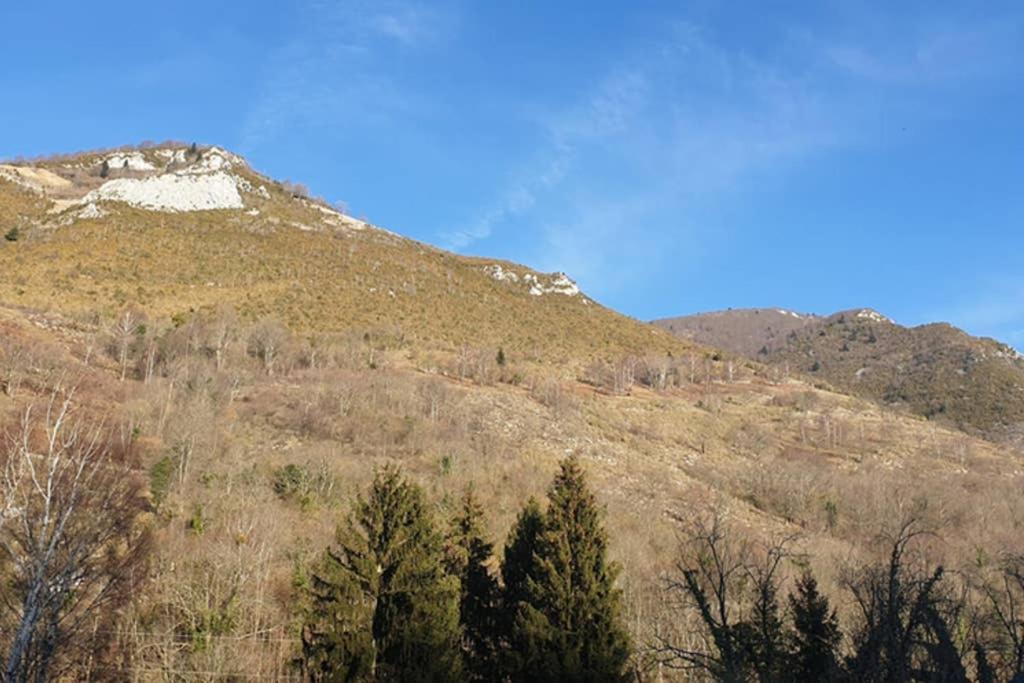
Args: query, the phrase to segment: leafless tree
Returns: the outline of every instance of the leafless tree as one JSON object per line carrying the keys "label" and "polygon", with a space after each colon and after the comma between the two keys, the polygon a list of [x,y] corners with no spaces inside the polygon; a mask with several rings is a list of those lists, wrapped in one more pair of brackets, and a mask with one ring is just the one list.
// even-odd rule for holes
{"label": "leafless tree", "polygon": [[132,347],[144,322],[143,316],[130,309],[126,309],[117,318],[110,331],[112,347],[120,367],[120,381],[124,381],[127,375],[128,363]]}
{"label": "leafless tree", "polygon": [[26,408],[20,423],[8,432],[0,457],[0,572],[5,580],[0,602],[0,652],[3,656],[4,680],[48,680],[102,651],[119,607],[129,599],[136,584],[143,578],[149,535],[139,519],[146,506],[138,481],[127,468],[127,457],[118,457],[102,429],[75,414],[72,392],[55,389],[44,406]]}
{"label": "leafless tree", "polygon": [[943,566],[930,567],[912,553],[916,543],[930,534],[916,515],[910,514],[893,531],[880,537],[887,549],[888,559],[856,569],[845,569],[842,581],[854,599],[860,619],[859,627],[853,632],[854,655],[850,663],[851,674],[858,680],[869,681],[926,680],[967,681],[961,653],[954,641],[952,624],[958,623],[963,603],[947,591]]}
{"label": "leafless tree", "polygon": [[250,351],[261,360],[268,375],[273,375],[283,346],[289,340],[289,332],[283,325],[276,321],[270,320],[262,320],[251,329],[249,337]]}
{"label": "leafless tree", "polygon": [[779,538],[760,548],[742,539],[731,536],[722,512],[716,511],[711,516],[687,521],[679,558],[675,570],[666,580],[666,589],[681,617],[690,619],[700,637],[683,643],[659,633],[653,648],[658,659],[667,667],[710,676],[716,680],[740,682],[753,677],[770,680],[782,665],[784,647],[777,599],[784,559],[792,556],[790,549],[796,536]]}
{"label": "leafless tree", "polygon": [[981,577],[978,588],[983,598],[983,626],[980,641],[975,651],[983,651],[986,656],[995,659],[992,663],[999,673],[1002,680],[1024,680],[1024,555],[1008,555],[986,576]]}
{"label": "leafless tree", "polygon": [[230,346],[237,338],[239,321],[237,314],[232,307],[224,305],[219,307],[208,320],[205,327],[206,344],[214,356],[217,371],[223,370],[227,353]]}

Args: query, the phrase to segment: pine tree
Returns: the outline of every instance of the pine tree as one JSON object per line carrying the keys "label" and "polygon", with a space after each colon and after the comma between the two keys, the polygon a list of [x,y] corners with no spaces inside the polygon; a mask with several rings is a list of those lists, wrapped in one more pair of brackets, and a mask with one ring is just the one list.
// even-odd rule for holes
{"label": "pine tree", "polygon": [[377,473],[366,498],[359,498],[348,521],[338,531],[335,547],[327,551],[311,582],[311,605],[303,632],[304,665],[312,680],[452,681],[461,679],[460,632],[458,620],[458,582],[445,571],[442,539],[432,525],[420,488],[404,479],[399,469],[390,466]]}
{"label": "pine tree", "polygon": [[523,679],[537,681],[622,681],[630,652],[629,638],[621,622],[621,593],[614,585],[619,568],[606,560],[607,538],[601,523],[601,511],[586,485],[580,464],[574,456],[564,460],[548,494],[549,503],[534,554],[534,564],[526,580],[526,599],[520,602],[514,631],[522,644],[523,668],[519,674]]}
{"label": "pine tree", "polygon": [[492,557],[493,545],[485,539],[482,507],[470,489],[466,492],[460,509],[453,523],[449,538],[448,557],[450,574],[459,578],[461,586],[459,615],[463,633],[462,642],[463,666],[468,680],[491,680],[495,675],[500,635],[498,626],[500,593],[497,580],[490,572],[488,565]]}
{"label": "pine tree", "polygon": [[828,599],[818,591],[817,582],[809,571],[798,580],[795,593],[789,594],[789,604],[793,619],[793,632],[791,636],[789,672],[795,680],[811,682],[835,680],[839,671],[836,651],[841,639],[841,633],[835,611],[830,609]]}

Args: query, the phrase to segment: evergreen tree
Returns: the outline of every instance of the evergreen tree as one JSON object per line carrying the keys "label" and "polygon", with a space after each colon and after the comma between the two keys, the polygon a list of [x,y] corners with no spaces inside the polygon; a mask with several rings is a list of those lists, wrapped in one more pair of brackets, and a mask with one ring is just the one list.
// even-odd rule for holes
{"label": "evergreen tree", "polygon": [[523,670],[517,673],[526,681],[622,681],[630,652],[629,637],[621,622],[621,593],[614,585],[619,568],[606,560],[607,538],[601,523],[601,511],[587,486],[578,459],[571,457],[564,460],[548,494],[549,503],[534,554],[533,576],[527,578],[526,599],[520,603],[514,630],[523,647]]}
{"label": "evergreen tree", "polygon": [[468,680],[492,680],[495,675],[499,642],[498,623],[500,593],[498,583],[488,568],[494,546],[485,539],[483,524],[483,509],[471,490],[467,490],[449,536],[448,560],[450,573],[459,578],[461,586],[459,614],[463,632],[462,647],[465,672]]}
{"label": "evergreen tree", "polygon": [[537,544],[544,527],[543,513],[537,500],[531,497],[520,513],[508,536],[504,550],[501,570],[503,585],[501,600],[502,606],[499,623],[503,649],[501,666],[505,677],[521,681],[522,672],[526,670],[525,647],[521,633],[516,627],[516,617],[529,598],[529,583],[536,578],[538,573],[536,557]]}
{"label": "evergreen tree", "polygon": [[303,631],[303,652],[306,671],[312,679],[335,681],[377,680],[382,681],[453,681],[461,679],[458,581],[446,573],[442,539],[432,525],[420,488],[404,479],[399,469],[389,466],[377,473],[366,498],[358,498],[348,522],[339,528],[335,547],[327,551],[312,580],[311,605]]}
{"label": "evergreen tree", "polygon": [[809,571],[798,580],[795,593],[789,594],[789,604],[793,619],[793,632],[791,636],[789,674],[796,680],[811,683],[835,680],[839,670],[836,652],[841,639],[841,633],[835,611],[830,609],[828,599],[818,591],[817,582]]}
{"label": "evergreen tree", "polygon": [[783,556],[779,555],[777,560],[771,556],[763,567],[751,574],[754,599],[749,620],[739,625],[737,630],[740,641],[745,651],[745,657],[752,667],[757,680],[763,683],[771,683],[783,679],[785,673],[783,669],[785,662],[785,637],[778,602],[778,582],[776,578],[776,569]]}

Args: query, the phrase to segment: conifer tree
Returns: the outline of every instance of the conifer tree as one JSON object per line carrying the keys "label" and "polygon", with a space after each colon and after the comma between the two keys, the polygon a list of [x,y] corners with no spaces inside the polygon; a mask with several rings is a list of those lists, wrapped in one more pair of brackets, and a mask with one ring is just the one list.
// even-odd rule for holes
{"label": "conifer tree", "polygon": [[463,669],[468,680],[489,680],[494,678],[500,637],[498,623],[500,597],[499,584],[488,568],[494,545],[486,540],[483,525],[483,509],[470,488],[466,493],[450,531],[448,552],[449,572],[460,579],[460,621],[462,628]]}
{"label": "conifer tree", "polygon": [[522,668],[516,675],[519,679],[538,681],[622,681],[631,649],[628,635],[621,622],[621,593],[614,585],[619,568],[606,560],[607,538],[601,523],[601,511],[586,485],[582,468],[574,456],[564,460],[548,494],[549,503],[533,556],[533,566],[527,565],[526,594],[517,611],[514,640],[521,644]]}
{"label": "conifer tree", "polygon": [[458,581],[446,573],[442,539],[432,525],[420,488],[406,480],[397,468],[387,467],[377,473],[366,497],[358,499],[348,521],[338,531],[335,548],[328,549],[312,581],[311,604],[303,632],[304,663],[308,676],[314,680],[453,681],[461,679]]}
{"label": "conifer tree", "polygon": [[544,518],[538,501],[531,497],[523,508],[509,533],[504,549],[501,570],[503,582],[501,601],[502,606],[499,623],[502,643],[501,666],[505,678],[521,681],[522,673],[527,667],[525,660],[525,645],[521,632],[516,626],[517,616],[529,598],[529,585],[531,580],[536,580],[537,570],[536,552],[539,537],[543,530]]}
{"label": "conifer tree", "polygon": [[785,660],[785,637],[781,618],[779,614],[777,569],[783,555],[770,553],[765,563],[749,573],[752,584],[753,599],[750,618],[738,626],[737,633],[745,652],[745,656],[752,668],[756,679],[762,683],[771,683],[783,679]]}
{"label": "conifer tree", "polygon": [[830,609],[827,597],[820,593],[813,575],[808,571],[797,581],[796,592],[789,595],[789,604],[793,620],[793,631],[791,635],[789,673],[796,680],[810,683],[835,680],[839,672],[836,652],[841,639],[841,632],[835,611]]}

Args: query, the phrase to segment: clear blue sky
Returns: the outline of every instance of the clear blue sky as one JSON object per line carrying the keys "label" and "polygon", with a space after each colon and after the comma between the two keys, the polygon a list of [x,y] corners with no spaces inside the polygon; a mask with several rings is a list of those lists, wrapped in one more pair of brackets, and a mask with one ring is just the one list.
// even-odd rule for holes
{"label": "clear blue sky", "polygon": [[0,79],[0,158],[169,139],[221,144],[246,155],[257,170],[308,184],[314,193],[347,203],[351,212],[414,238],[470,254],[508,258],[547,270],[565,270],[598,300],[642,319],[728,307],[777,306],[816,313],[869,305],[908,325],[939,319],[1024,347],[1024,5],[1020,2],[768,2],[523,2],[305,1],[36,2],[0,6],[4,50]]}

